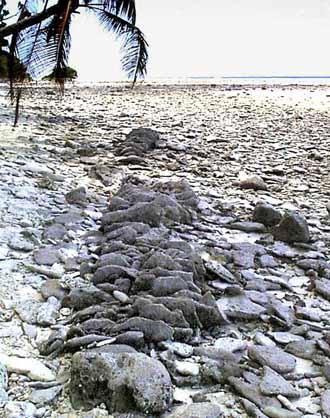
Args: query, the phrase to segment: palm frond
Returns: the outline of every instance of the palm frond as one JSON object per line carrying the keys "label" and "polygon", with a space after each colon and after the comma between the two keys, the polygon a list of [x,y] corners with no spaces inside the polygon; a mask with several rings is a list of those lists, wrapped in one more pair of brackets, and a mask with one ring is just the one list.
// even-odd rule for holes
{"label": "palm frond", "polygon": [[66,0],[66,2],[63,2],[63,7],[60,14],[55,15],[52,21],[47,29],[48,33],[48,40],[53,39],[57,45],[56,52],[56,64],[54,69],[55,81],[59,83],[63,89],[64,85],[64,81],[61,75],[62,75],[63,69],[68,65],[68,60],[71,44],[70,28],[71,18],[72,12],[75,10],[73,0]]}
{"label": "palm frond", "polygon": [[105,10],[110,12],[110,13],[114,12],[115,15],[123,17],[133,24],[134,26],[136,22],[136,12],[135,1],[133,0],[104,0],[104,2]]}
{"label": "palm frond", "polygon": [[136,21],[136,11],[135,0],[84,0],[85,5],[89,5],[90,3],[97,4],[104,10],[110,13],[112,13],[125,19],[131,23],[135,25]]}
{"label": "palm frond", "polygon": [[69,29],[71,16],[70,9],[70,2],[62,2],[63,6],[59,10],[54,16],[40,23],[22,31],[21,32],[20,40],[17,45],[18,57],[26,67],[29,75],[33,78],[38,79],[56,69],[60,70],[66,66],[68,62],[68,56],[71,44],[71,39]]}
{"label": "palm frond", "polygon": [[105,29],[114,33],[117,37],[123,39],[121,51],[123,55],[121,61],[123,70],[127,73],[129,78],[132,79],[134,84],[139,77],[143,78],[146,74],[146,69],[148,58],[148,44],[141,30],[133,24],[119,16],[104,10],[94,9],[95,12],[100,22]]}

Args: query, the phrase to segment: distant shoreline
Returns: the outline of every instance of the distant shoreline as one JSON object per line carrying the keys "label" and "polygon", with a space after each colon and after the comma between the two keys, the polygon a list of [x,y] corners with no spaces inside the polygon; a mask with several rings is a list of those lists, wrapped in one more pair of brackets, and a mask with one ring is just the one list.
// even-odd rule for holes
{"label": "distant shoreline", "polygon": [[225,76],[221,78],[226,79],[330,79],[330,75],[320,76],[313,76],[315,75],[307,76],[297,76],[287,75],[284,75],[280,76]]}

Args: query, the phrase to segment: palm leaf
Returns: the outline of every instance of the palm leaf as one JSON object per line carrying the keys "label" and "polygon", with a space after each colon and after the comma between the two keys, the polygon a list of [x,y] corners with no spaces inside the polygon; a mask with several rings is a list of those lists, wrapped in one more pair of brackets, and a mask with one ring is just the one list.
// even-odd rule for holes
{"label": "palm leaf", "polygon": [[85,5],[93,4],[93,5],[97,4],[104,10],[110,13],[112,13],[125,19],[131,23],[135,25],[136,21],[136,13],[135,0],[84,0]]}
{"label": "palm leaf", "polygon": [[136,14],[135,1],[133,0],[104,0],[103,5],[104,3],[105,9],[105,10],[110,12],[110,13],[114,12],[115,15],[120,16],[126,19],[134,25],[135,25],[136,21]]}
{"label": "palm leaf", "polygon": [[138,77],[144,77],[146,74],[146,67],[148,59],[148,45],[143,33],[135,25],[121,17],[104,10],[94,9],[95,12],[100,22],[105,29],[114,33],[119,38],[123,39],[123,42],[121,50],[123,55],[121,61],[123,70],[127,73],[129,78],[133,80],[133,84],[135,83]]}

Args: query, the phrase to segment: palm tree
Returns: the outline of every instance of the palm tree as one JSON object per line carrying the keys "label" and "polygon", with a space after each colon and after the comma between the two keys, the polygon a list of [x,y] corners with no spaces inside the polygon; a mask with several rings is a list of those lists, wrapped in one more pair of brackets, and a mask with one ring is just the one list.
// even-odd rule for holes
{"label": "palm tree", "polygon": [[37,79],[53,71],[56,80],[63,88],[63,70],[67,67],[71,43],[70,28],[73,16],[83,9],[93,13],[105,29],[114,32],[117,37],[123,39],[122,50],[122,67],[134,84],[139,77],[143,78],[146,73],[146,66],[148,59],[147,43],[144,35],[136,25],[136,15],[135,0],[57,0],[56,4],[49,6],[49,0],[25,0],[24,4],[19,3],[20,12],[17,22],[0,28],[0,50],[4,38],[12,37],[7,48],[12,58],[9,62],[9,76],[12,98],[16,97],[16,107],[18,111],[18,104],[21,93],[21,87],[14,89],[18,82],[23,82],[22,77],[18,80],[13,71],[15,59],[19,60],[24,66],[28,75],[33,79]]}

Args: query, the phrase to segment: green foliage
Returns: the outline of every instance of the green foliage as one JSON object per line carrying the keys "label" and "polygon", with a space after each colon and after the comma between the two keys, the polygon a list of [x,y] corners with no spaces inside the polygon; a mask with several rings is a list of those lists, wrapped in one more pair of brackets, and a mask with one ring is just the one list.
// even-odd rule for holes
{"label": "green foliage", "polygon": [[[10,54],[4,51],[0,51],[0,79],[7,79],[8,81],[9,75],[9,71],[8,71],[10,56]],[[12,70],[14,79],[19,80],[30,79],[30,78],[26,73],[26,71],[24,66],[17,58],[13,58],[13,66]]]}
{"label": "green foliage", "polygon": [[2,27],[6,25],[4,21],[5,19],[9,14],[9,12],[7,8],[6,7],[6,0],[0,0],[0,27]]}
{"label": "green foliage", "polygon": [[59,79],[67,80],[68,81],[72,81],[78,77],[78,74],[76,70],[68,66],[59,70],[54,69],[50,74],[44,77],[43,76],[43,80],[52,81]]}

